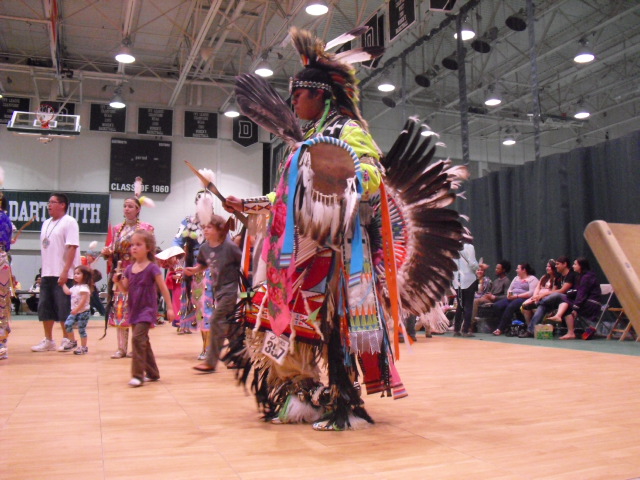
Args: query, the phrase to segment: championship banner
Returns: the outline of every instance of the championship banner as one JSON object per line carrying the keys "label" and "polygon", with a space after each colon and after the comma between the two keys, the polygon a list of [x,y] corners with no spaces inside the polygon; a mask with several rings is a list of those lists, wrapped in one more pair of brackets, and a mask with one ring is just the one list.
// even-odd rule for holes
{"label": "championship banner", "polygon": [[[80,233],[89,233],[106,234],[108,230],[110,194],[93,193],[63,192],[68,196],[70,203],[67,213],[75,218],[79,225]],[[23,231],[29,232],[40,232],[43,223],[49,216],[47,205],[52,192],[46,191],[28,191],[2,190],[8,202],[8,212],[10,219],[16,228],[20,228],[33,217],[35,221]]]}

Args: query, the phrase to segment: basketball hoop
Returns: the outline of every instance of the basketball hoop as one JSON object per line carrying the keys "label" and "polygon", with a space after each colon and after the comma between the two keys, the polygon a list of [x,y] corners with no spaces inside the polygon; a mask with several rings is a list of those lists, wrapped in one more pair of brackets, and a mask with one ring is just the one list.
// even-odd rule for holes
{"label": "basketball hoop", "polygon": [[45,104],[41,104],[38,111],[36,115],[37,119],[40,123],[41,128],[45,129],[49,129],[49,123],[56,118],[55,112],[52,106]]}

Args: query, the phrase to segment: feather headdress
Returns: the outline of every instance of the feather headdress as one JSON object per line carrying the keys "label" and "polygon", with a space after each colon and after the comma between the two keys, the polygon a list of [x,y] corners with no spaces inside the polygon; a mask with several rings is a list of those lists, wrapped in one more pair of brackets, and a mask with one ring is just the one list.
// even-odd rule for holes
{"label": "feather headdress", "polygon": [[[366,47],[341,53],[337,55],[326,51],[324,42],[316,37],[312,33],[292,27],[290,31],[291,38],[305,68],[290,80],[290,90],[291,94],[296,88],[317,88],[330,92],[337,108],[341,113],[359,121],[366,127],[366,123],[362,117],[358,107],[359,96],[358,81],[355,75],[355,71],[350,62],[373,60],[384,53],[384,47]],[[366,29],[359,28],[352,31],[327,44],[333,47],[350,40],[363,33]]]}
{"label": "feather headdress", "polygon": [[134,182],[134,195],[138,200],[141,206],[155,207],[154,201],[149,198],[145,196],[141,196],[143,184],[143,179],[137,175]]}

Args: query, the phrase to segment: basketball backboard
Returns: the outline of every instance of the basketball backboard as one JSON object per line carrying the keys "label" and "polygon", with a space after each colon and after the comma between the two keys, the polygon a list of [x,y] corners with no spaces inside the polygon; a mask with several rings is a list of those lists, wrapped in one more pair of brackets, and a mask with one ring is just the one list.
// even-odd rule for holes
{"label": "basketball backboard", "polygon": [[81,128],[79,115],[69,115],[57,114],[52,111],[26,112],[18,111],[14,111],[12,117],[7,126],[7,130],[22,135],[35,135],[49,141],[52,137],[67,138],[79,135]]}

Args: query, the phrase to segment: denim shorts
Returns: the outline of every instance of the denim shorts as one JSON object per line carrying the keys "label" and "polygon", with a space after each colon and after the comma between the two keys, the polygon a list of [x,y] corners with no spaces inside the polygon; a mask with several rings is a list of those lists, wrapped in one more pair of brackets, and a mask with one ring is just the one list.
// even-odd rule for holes
{"label": "denim shorts", "polygon": [[[71,309],[70,302],[70,296],[65,294],[61,286],[58,285],[58,277],[42,277],[41,282],[38,306],[38,317],[40,321],[46,321],[51,320],[63,322],[67,319]],[[70,288],[73,284],[73,280],[69,280],[66,285]]]}

